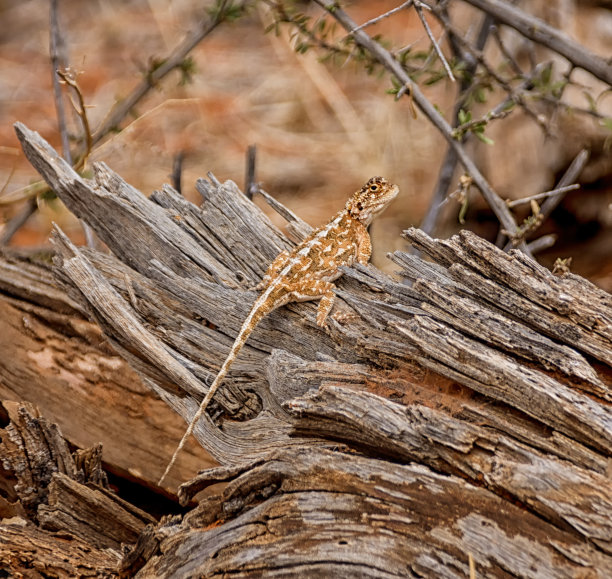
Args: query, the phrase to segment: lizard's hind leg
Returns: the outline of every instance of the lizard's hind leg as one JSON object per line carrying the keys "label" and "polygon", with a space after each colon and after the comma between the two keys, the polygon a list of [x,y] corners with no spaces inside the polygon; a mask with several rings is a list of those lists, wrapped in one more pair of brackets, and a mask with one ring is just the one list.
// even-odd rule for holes
{"label": "lizard's hind leg", "polygon": [[317,316],[316,320],[318,325],[322,327],[326,325],[326,319],[332,309],[335,299],[335,295],[333,291],[336,287],[333,283],[321,280],[309,280],[303,282],[293,289],[291,291],[292,300],[301,301],[320,300],[317,311]]}

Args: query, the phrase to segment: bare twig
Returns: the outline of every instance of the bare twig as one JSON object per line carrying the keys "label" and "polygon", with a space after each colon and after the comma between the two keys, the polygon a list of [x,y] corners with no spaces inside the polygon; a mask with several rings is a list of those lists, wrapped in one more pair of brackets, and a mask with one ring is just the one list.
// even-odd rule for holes
{"label": "bare twig", "polygon": [[555,188],[555,189],[530,196],[514,200],[506,200],[507,205],[511,208],[536,200],[553,196],[566,193],[570,191],[575,190],[580,188],[580,184],[574,184],[566,186]]}
{"label": "bare twig", "polygon": [[247,152],[247,160],[245,174],[245,185],[244,190],[245,194],[249,199],[253,199],[254,195],[259,191],[259,186],[256,180],[256,145],[249,145]]}
{"label": "bare twig", "polygon": [[[75,165],[76,170],[83,169],[92,150],[92,137],[83,95],[76,80],[76,74],[68,66],[62,70],[56,69],[56,75],[67,85],[71,88],[77,99],[76,103],[71,95],[71,102],[83,126],[83,132],[85,140],[85,152],[78,160]],[[95,242],[93,230],[84,220],[78,220],[83,230],[87,246],[92,248],[95,247]],[[68,148],[66,161],[72,165],[72,157]]]}
{"label": "bare twig", "polygon": [[[492,32],[500,51],[506,60],[514,71],[518,76],[523,77],[524,73],[518,64],[513,56],[507,48],[501,37],[499,31],[499,27],[494,25],[492,28]],[[490,18],[490,15],[487,16]]]}
{"label": "bare twig", "polygon": [[353,30],[349,31],[349,35],[377,23],[386,18],[408,7],[413,4],[413,0],[408,0],[395,8],[388,11],[368,21],[363,24],[356,27]]}
{"label": "bare twig", "polygon": [[303,19],[295,18],[286,9],[282,1],[276,0],[261,0],[274,11],[276,15],[276,19],[280,22],[291,24],[299,31],[299,33],[321,48],[334,54],[346,56],[348,62],[352,53],[340,47],[334,42],[328,42],[323,38],[314,34],[312,30],[306,25]]}
{"label": "bare twig", "polygon": [[[454,148],[448,147],[447,151],[438,175],[438,179],[428,209],[421,222],[420,227],[423,231],[429,234],[433,234],[437,225],[442,207],[448,193],[455,171],[457,165],[458,157]],[[421,251],[413,247],[410,252],[416,254]]]}
{"label": "bare twig", "polygon": [[0,187],[0,201],[2,198],[6,188],[10,182],[15,172],[16,168],[14,164],[11,168],[9,173],[5,180],[4,184]]}
{"label": "bare twig", "polygon": [[223,2],[216,12],[214,16],[202,20],[159,66],[149,71],[133,92],[119,102],[104,120],[96,129],[93,135],[93,144],[97,143],[115,128],[119,126],[121,122],[141,99],[162,79],[173,70],[182,66],[189,52],[206,37],[216,29],[223,20],[227,2]]}
{"label": "bare twig", "polygon": [[470,132],[475,132],[475,130],[482,129],[492,121],[502,119],[508,116],[512,112],[508,108],[504,109],[500,110],[493,110],[488,112],[480,118],[470,120],[458,125],[454,128],[452,133],[455,138],[460,138]]}
{"label": "bare twig", "polygon": [[57,70],[57,74],[65,84],[72,88],[77,99],[77,103],[71,98],[72,105],[82,123],[85,141],[85,150],[83,154],[78,160],[75,167],[77,169],[84,167],[91,152],[93,145],[91,131],[88,119],[84,98],[76,79],[76,73],[68,67],[62,70]]}
{"label": "bare twig", "polygon": [[[421,229],[427,233],[432,234],[438,221],[442,205],[448,193],[458,160],[454,147],[449,147],[441,167],[436,185],[427,211],[421,223]],[[455,127],[459,124],[458,115],[464,105],[466,92],[473,82],[473,78],[478,62],[472,58],[467,59],[467,55],[462,51],[460,46],[455,41],[454,34],[450,34],[449,41],[456,58],[466,61],[466,73],[462,78],[458,95],[454,108],[453,123]],[[478,51],[484,50],[493,22],[491,16],[485,15],[479,29],[475,44]],[[418,250],[413,247],[410,252],[417,254]],[[468,136],[464,134],[462,141]]]}
{"label": "bare twig", "polygon": [[52,76],[55,104],[58,121],[58,129],[61,137],[63,157],[70,164],[72,164],[72,160],[69,140],[65,116],[65,111],[58,71],[67,67],[67,62],[65,56],[65,46],[59,28],[58,5],[58,0],[51,0],[50,7],[50,52],[52,71]]}
{"label": "bare twig", "polygon": [[504,249],[506,251],[511,247],[516,247],[520,244],[525,242],[526,238],[534,232],[544,221],[540,208],[536,201],[532,200],[530,203],[531,209],[531,213],[519,226],[516,232],[512,233],[502,229],[503,234],[508,237],[509,242]]}
{"label": "bare twig", "polygon": [[[495,67],[491,66],[485,58],[482,52],[483,47],[479,48],[478,44],[474,47],[469,44],[452,24],[445,9],[438,7],[432,7],[432,12],[440,21],[444,28],[448,32],[451,43],[451,46],[455,45],[455,52],[468,53],[470,57],[464,56],[464,60],[469,61],[475,61],[476,65],[480,65],[489,76],[507,93],[511,100],[520,106],[542,129],[548,135],[548,126],[528,104],[522,97],[521,91],[512,87],[509,80],[505,78],[497,71]],[[542,63],[533,66],[530,74],[520,86],[532,88],[532,83],[537,76],[536,71],[541,73],[544,65]],[[494,22],[491,18],[490,23]]]}
{"label": "bare twig", "polygon": [[[556,188],[559,190],[566,187],[577,180],[585,167],[590,155],[588,150],[582,149],[574,159],[558,183]],[[558,192],[557,194],[549,196],[540,208],[541,213],[544,217],[546,219],[558,205],[565,195],[565,192]]]}
{"label": "bare twig", "polygon": [[516,30],[525,37],[552,50],[565,58],[576,66],[585,70],[606,83],[612,86],[612,66],[603,58],[594,54],[563,33],[549,25],[544,21],[526,13],[509,3],[502,0],[463,0],[490,15],[500,22]]}
{"label": "bare twig", "polygon": [[510,87],[508,93],[508,97],[497,105],[490,113],[494,115],[497,115],[503,111],[508,109],[511,105],[516,104],[522,107],[525,112],[530,115],[535,115],[535,112],[531,111],[525,104],[523,96],[524,94],[532,91],[534,87],[534,82],[542,75],[544,68],[548,66],[548,62],[543,62],[538,64],[533,68],[528,76],[525,76],[521,83],[515,87]]}
{"label": "bare twig", "polygon": [[171,178],[172,187],[179,193],[182,193],[182,172],[185,155],[184,151],[179,151],[174,157]]}
{"label": "bare twig", "polygon": [[[571,183],[577,180],[588,160],[589,156],[589,152],[583,148],[574,159],[565,173],[559,181],[554,191],[547,197],[542,206],[537,208],[537,219],[532,219],[528,226],[519,228],[519,232],[514,234],[514,241],[512,235],[509,235],[511,242],[503,249],[507,249],[515,243],[519,236],[522,238],[533,233],[549,217],[552,212],[558,205],[568,191],[576,188],[576,186],[570,186]],[[529,201],[534,204],[534,200]]]}
{"label": "bare twig", "polygon": [[0,237],[0,246],[7,245],[11,240],[15,234],[37,210],[37,196],[31,196],[28,200],[20,212],[7,222],[2,231],[2,235]]}
{"label": "bare twig", "polygon": [[419,0],[414,0],[414,8],[424,28],[426,33],[430,40],[436,53],[442,64],[449,78],[452,82],[456,81],[449,64],[441,50],[438,43],[434,37],[430,27],[423,13],[423,8],[430,10],[429,6],[423,3]]}
{"label": "bare twig", "polygon": [[547,234],[528,243],[528,246],[531,252],[534,254],[538,253],[553,246],[556,243],[557,237],[555,234]]}

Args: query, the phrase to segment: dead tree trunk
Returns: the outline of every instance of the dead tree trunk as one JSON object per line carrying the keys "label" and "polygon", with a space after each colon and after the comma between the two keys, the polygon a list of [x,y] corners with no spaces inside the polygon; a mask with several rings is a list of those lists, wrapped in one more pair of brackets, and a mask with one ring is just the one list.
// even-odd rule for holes
{"label": "dead tree trunk", "polygon": [[[154,475],[166,465],[168,454],[184,430],[184,422],[142,382],[137,374],[108,344],[98,325],[89,321],[85,310],[54,282],[50,265],[51,255],[21,255],[8,251],[0,255],[0,400],[29,401],[37,405],[46,418],[58,424],[71,444],[85,448],[101,442],[104,447],[104,459],[117,476],[136,479],[153,486],[158,479]],[[196,473],[207,461],[209,466],[215,464],[196,443],[189,445],[171,476],[174,486]]]}
{"label": "dead tree trunk", "polygon": [[[412,229],[404,233],[431,261],[396,252],[391,258],[400,266],[398,281],[369,266],[350,269],[339,283],[337,317],[326,334],[316,327],[313,304],[295,304],[273,313],[254,333],[215,400],[213,417],[201,420],[194,435],[220,464],[182,486],[178,495],[184,503],[217,482],[228,482],[223,491],[212,490],[190,514],[147,527],[122,562],[122,573],[141,577],[244,576],[446,577],[469,576],[472,565],[477,577],[604,577],[612,575],[612,498],[609,463],[612,445],[612,297],[574,274],[555,276],[519,252],[504,253],[469,232],[441,242]],[[152,390],[188,421],[223,359],[255,296],[246,289],[257,282],[272,257],[291,244],[231,182],[198,181],[204,204],[198,209],[167,186],[147,199],[104,165],[95,166],[92,181],[81,178],[35,133],[18,124],[17,131],[28,158],[67,206],[96,231],[113,255],[74,246],[58,228],[54,232],[56,278]],[[297,238],[308,228],[295,219],[290,226]]]}

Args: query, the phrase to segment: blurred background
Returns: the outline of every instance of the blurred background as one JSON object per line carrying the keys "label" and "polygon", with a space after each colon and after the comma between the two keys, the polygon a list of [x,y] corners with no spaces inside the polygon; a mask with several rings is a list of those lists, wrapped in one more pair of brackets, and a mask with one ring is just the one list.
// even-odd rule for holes
{"label": "blurred background", "polygon": [[[266,32],[276,19],[270,3],[259,2],[237,18],[224,21],[189,53],[189,61],[157,83],[131,110],[117,129],[96,144],[88,161],[103,161],[145,195],[169,182],[176,156],[182,154],[182,194],[199,204],[194,182],[211,170],[219,180],[231,179],[244,189],[247,148],[257,146],[256,180],[266,190],[315,227],[341,208],[347,196],[373,175],[383,175],[400,186],[401,196],[372,227],[376,265],[393,272],[385,253],[408,247],[399,234],[409,226],[418,226],[428,207],[446,150],[446,142],[420,112],[414,119],[409,98],[394,98],[390,76],[378,67],[370,74],[357,54],[322,60],[326,53],[313,47],[305,53],[296,52],[296,31],[284,25]],[[591,149],[591,158],[581,177],[582,189],[570,193],[538,232],[557,234],[557,243],[537,258],[549,268],[557,257],[572,257],[571,270],[612,291],[612,145],[610,88],[583,71],[574,71],[562,99],[568,106],[554,107],[543,98],[531,103],[536,116],[518,110],[485,128],[492,145],[473,139],[466,145],[482,172],[502,197],[513,199],[551,190],[582,146]],[[93,132],[152,69],[164,61],[217,3],[188,0],[59,0],[58,12],[63,54],[76,75]],[[21,212],[37,176],[23,156],[11,124],[22,121],[61,151],[50,59],[49,2],[44,0],[0,1],[0,229]],[[609,1],[553,0],[516,3],[605,58],[612,54],[612,18]],[[12,247],[38,247],[46,245],[54,221],[78,243],[85,241],[79,224],[51,194],[38,197],[36,211],[11,239]],[[366,29],[370,35],[381,34],[386,47],[407,51],[426,62],[432,45],[415,11],[407,8]],[[466,227],[494,241],[498,222],[474,188],[469,193],[464,225],[458,222],[460,203],[454,198],[445,203],[434,234],[442,238]],[[503,45],[518,63],[553,62],[552,84],[568,70],[563,59],[503,28]],[[450,120],[459,88],[442,74],[423,74],[418,81],[429,100]],[[399,0],[345,2],[346,11],[360,24],[402,4]],[[452,2],[452,19],[467,37],[473,36],[483,15],[461,2]],[[506,94],[482,82],[483,103],[475,99],[470,110],[474,119],[505,99]],[[65,98],[67,125],[76,149],[84,133],[79,118]],[[499,45],[488,44],[485,56],[500,74],[507,73]],[[291,8],[316,20],[323,12],[309,2],[290,2]],[[427,16],[434,34],[446,52],[445,38],[435,19]],[[334,39],[344,36],[339,30],[330,33]],[[457,171],[451,190],[459,188]],[[280,227],[283,220],[267,212]],[[527,204],[518,221],[529,214]]]}

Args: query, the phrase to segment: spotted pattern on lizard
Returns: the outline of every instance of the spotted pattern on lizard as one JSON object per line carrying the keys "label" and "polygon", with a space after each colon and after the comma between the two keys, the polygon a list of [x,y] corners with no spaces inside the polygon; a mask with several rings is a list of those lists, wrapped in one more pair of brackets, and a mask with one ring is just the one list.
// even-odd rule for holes
{"label": "spotted pattern on lizard", "polygon": [[371,255],[371,242],[367,228],[374,218],[381,213],[398,194],[399,188],[382,177],[373,177],[346,202],[344,209],[339,212],[325,225],[315,230],[290,252],[282,251],[271,264],[257,288],[261,293],[251,308],[229,353],[179,444],[159,483],[161,485],[198,421],[201,417],[248,338],[260,321],[272,311],[288,303],[315,300],[319,300],[316,323],[323,328],[334,303],[334,281],[342,275],[341,266],[350,266],[356,261],[363,265],[367,264]]}

